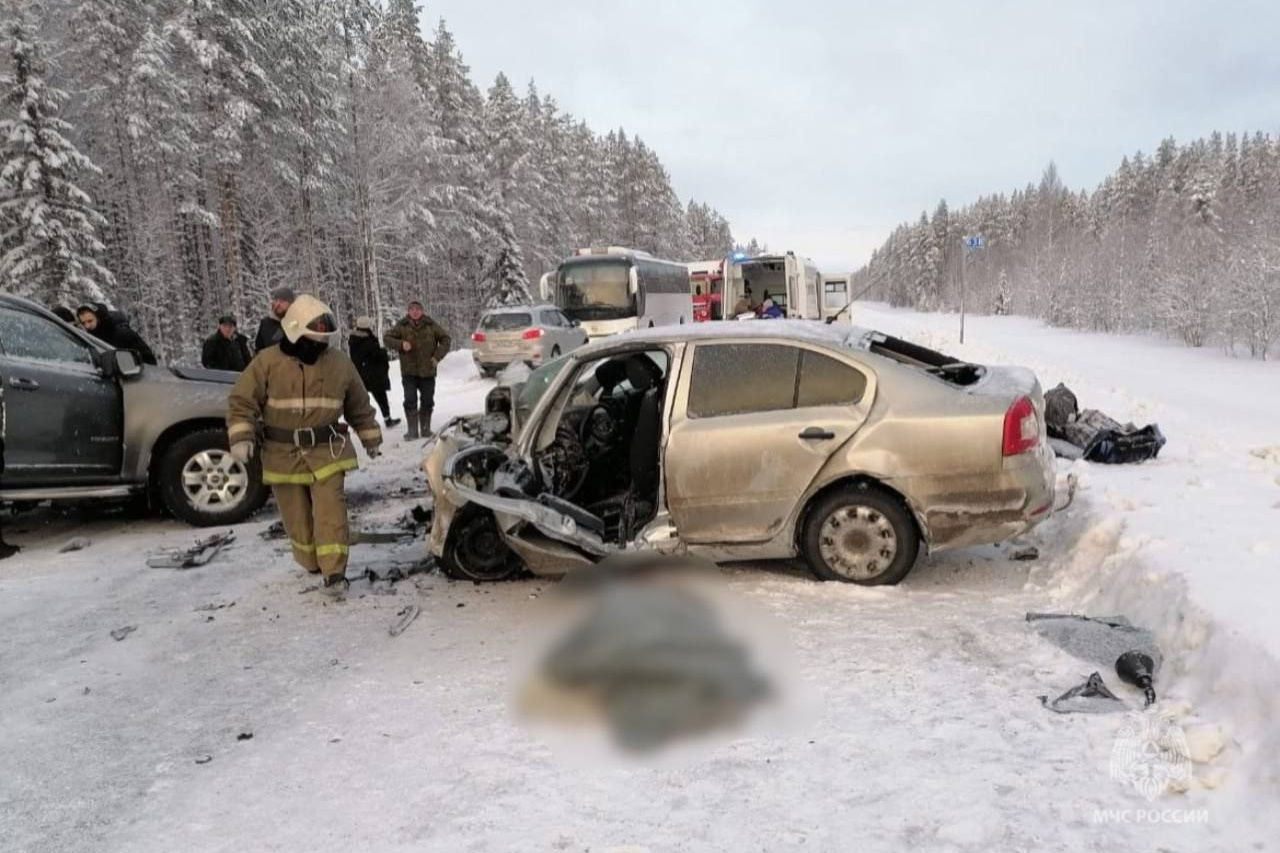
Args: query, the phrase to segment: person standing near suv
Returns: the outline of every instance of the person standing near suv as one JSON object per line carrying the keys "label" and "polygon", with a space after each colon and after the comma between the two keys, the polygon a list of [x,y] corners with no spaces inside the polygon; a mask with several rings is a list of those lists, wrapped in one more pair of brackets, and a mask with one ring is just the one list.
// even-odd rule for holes
{"label": "person standing near suv", "polygon": [[410,440],[430,436],[437,368],[450,349],[451,339],[446,330],[425,313],[421,302],[413,301],[408,304],[406,316],[384,335],[385,346],[399,353],[407,429],[405,438]]}
{"label": "person standing near suv", "polygon": [[255,337],[254,352],[258,353],[271,346],[279,343],[282,337],[282,331],[281,322],[289,309],[296,299],[296,293],[289,287],[278,287],[270,291],[270,305],[271,315],[262,319]]}
{"label": "person standing near suv", "polygon": [[152,350],[139,334],[123,321],[123,316],[110,310],[102,303],[80,305],[77,311],[77,317],[84,330],[115,349],[132,351],[143,364],[157,365],[158,361]]}
{"label": "person standing near suv", "polygon": [[385,349],[375,336],[372,318],[364,315],[356,319],[355,328],[348,340],[349,353],[366,388],[377,403],[387,427],[393,427],[399,424],[400,420],[391,417],[388,396],[389,386],[389,356]]}
{"label": "person standing near suv", "polygon": [[350,535],[344,484],[346,472],[359,467],[347,425],[339,423],[344,416],[371,459],[379,456],[382,434],[365,388],[349,356],[328,344],[337,334],[336,321],[327,305],[307,293],[295,300],[282,320],[282,341],[256,356],[234,385],[228,399],[227,438],[232,456],[246,466],[253,457],[258,435],[262,434],[262,482],[272,487],[295,561],[310,573],[323,575],[325,593],[339,598],[348,586],[345,575],[349,556]]}
{"label": "person standing near suv", "polygon": [[247,337],[238,332],[235,316],[225,315],[219,319],[218,328],[203,344],[201,364],[206,369],[236,372],[242,372],[252,359],[249,349]]}

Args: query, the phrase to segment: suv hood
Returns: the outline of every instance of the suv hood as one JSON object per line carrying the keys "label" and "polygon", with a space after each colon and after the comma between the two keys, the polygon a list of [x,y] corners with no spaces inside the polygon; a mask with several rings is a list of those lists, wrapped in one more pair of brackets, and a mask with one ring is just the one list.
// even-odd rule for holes
{"label": "suv hood", "polygon": [[169,370],[176,376],[181,379],[193,381],[208,382],[230,385],[235,383],[240,374],[236,372],[229,371],[211,370],[198,367],[180,366],[170,366]]}

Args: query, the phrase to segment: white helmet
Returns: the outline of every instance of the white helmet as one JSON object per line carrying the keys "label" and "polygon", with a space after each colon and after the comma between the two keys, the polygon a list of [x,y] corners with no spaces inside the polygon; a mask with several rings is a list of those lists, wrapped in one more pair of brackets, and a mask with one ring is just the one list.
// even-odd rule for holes
{"label": "white helmet", "polygon": [[323,343],[329,342],[337,333],[337,323],[328,306],[317,298],[309,294],[300,294],[290,307],[281,322],[284,335],[290,343],[297,343],[300,338],[304,337]]}

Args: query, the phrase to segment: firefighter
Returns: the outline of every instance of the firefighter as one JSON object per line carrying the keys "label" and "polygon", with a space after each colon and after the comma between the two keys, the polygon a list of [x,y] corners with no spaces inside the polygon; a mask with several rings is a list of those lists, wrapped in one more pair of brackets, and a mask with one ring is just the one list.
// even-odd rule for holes
{"label": "firefighter", "polygon": [[[328,346],[338,330],[330,308],[312,295],[300,294],[282,318],[283,335],[278,346],[262,349],[241,375],[229,396],[227,427],[232,456],[246,465],[261,437],[262,481],[273,488],[295,561],[310,573],[323,575],[323,591],[340,598],[349,586],[345,577],[350,540],[344,486],[345,473],[358,467],[353,441],[357,436],[371,459],[379,455],[382,435],[366,390],[351,360],[340,349]],[[354,437],[340,420],[344,415],[354,431]]]}

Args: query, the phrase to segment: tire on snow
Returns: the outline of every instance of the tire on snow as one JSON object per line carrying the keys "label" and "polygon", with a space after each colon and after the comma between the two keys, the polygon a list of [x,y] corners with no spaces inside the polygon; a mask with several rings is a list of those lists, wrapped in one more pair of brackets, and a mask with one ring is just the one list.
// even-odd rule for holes
{"label": "tire on snow", "polygon": [[462,509],[452,525],[441,560],[441,569],[449,578],[479,582],[498,582],[513,579],[522,573],[523,565],[519,558],[506,544],[492,512],[472,505]]}
{"label": "tire on snow", "polygon": [[920,542],[918,528],[908,509],[898,497],[869,483],[860,483],[833,492],[821,498],[809,510],[802,533],[802,553],[814,574],[821,580],[845,582],[869,586],[898,584],[910,571],[918,557]]}
{"label": "tire on snow", "polygon": [[[226,435],[223,430],[211,428],[198,430],[181,437],[166,449],[160,459],[156,484],[160,502],[171,515],[192,525],[201,527],[241,523],[265,505],[269,491],[262,481],[260,460],[254,459],[246,466],[230,458]],[[223,497],[207,503],[200,503],[201,486],[187,484],[186,474],[244,477],[244,487],[233,487],[222,492]]]}

